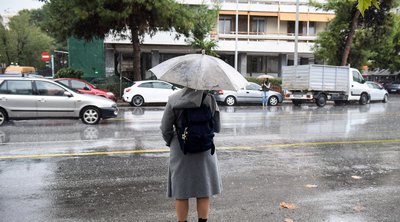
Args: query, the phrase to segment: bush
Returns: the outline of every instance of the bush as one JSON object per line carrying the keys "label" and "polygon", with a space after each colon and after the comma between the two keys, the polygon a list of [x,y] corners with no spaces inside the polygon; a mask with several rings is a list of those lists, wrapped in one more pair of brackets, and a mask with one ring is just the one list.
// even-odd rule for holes
{"label": "bush", "polygon": [[132,86],[132,82],[123,79],[121,86],[120,84],[120,80],[118,76],[113,76],[109,77],[105,77],[91,78],[86,78],[85,80],[93,84],[97,87],[103,89],[105,89],[114,93],[114,96],[115,94],[117,98],[121,98],[123,93],[124,88],[126,88]]}
{"label": "bush", "polygon": [[82,71],[73,69],[74,68],[62,68],[55,74],[55,78],[82,78],[82,77],[84,73]]}

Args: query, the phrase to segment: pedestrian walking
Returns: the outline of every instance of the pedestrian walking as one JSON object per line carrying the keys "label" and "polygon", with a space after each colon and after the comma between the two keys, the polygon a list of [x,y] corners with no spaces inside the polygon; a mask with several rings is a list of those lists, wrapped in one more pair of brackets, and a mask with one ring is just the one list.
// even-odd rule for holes
{"label": "pedestrian walking", "polygon": [[266,80],[262,83],[261,87],[262,93],[262,106],[267,106],[268,102],[268,99],[270,87],[271,86],[268,79],[264,79]]}
{"label": "pedestrian walking", "polygon": [[201,103],[210,108],[213,115],[214,127],[214,132],[219,132],[220,128],[219,115],[219,110],[214,97],[201,90],[194,90],[189,88],[185,88],[170,96],[161,123],[161,129],[164,140],[170,148],[170,153],[168,177],[168,185],[167,196],[171,198],[175,198],[176,213],[179,221],[186,221],[188,216],[189,206],[189,198],[197,198],[197,212],[199,221],[207,221],[210,207],[210,197],[220,193],[222,189],[218,166],[217,153],[211,155],[210,151],[206,151],[197,153],[190,153],[184,154],[179,143],[177,132],[177,128],[184,119],[182,114],[185,108],[189,108],[200,107]]}

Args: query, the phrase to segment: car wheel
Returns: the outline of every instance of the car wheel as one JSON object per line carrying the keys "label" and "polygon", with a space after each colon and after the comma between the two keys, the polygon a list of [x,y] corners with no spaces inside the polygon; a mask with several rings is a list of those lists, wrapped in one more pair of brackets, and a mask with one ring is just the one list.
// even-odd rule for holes
{"label": "car wheel", "polygon": [[7,123],[7,115],[5,110],[1,109],[0,110],[0,126],[4,124],[6,121]]}
{"label": "car wheel", "polygon": [[385,94],[383,100],[382,101],[383,103],[387,103],[388,101],[388,96],[389,95]]}
{"label": "car wheel", "polygon": [[365,93],[361,94],[361,96],[359,102],[360,105],[366,105],[368,102],[368,95]]}
{"label": "car wheel", "polygon": [[236,99],[232,96],[228,96],[225,100],[226,105],[231,106],[235,105],[236,103]]}
{"label": "car wheel", "polygon": [[92,125],[97,124],[100,120],[100,113],[98,109],[94,107],[87,107],[83,109],[81,113],[81,119],[85,124]]}
{"label": "car wheel", "polygon": [[268,105],[272,106],[276,106],[279,102],[278,98],[275,96],[271,96],[268,100]]}
{"label": "car wheel", "polygon": [[322,94],[321,94],[317,97],[316,102],[315,100],[317,106],[320,107],[324,107],[326,104],[327,99],[326,95]]}
{"label": "car wheel", "polygon": [[133,106],[139,107],[143,105],[144,103],[144,99],[143,97],[139,95],[135,95],[132,99],[131,104]]}

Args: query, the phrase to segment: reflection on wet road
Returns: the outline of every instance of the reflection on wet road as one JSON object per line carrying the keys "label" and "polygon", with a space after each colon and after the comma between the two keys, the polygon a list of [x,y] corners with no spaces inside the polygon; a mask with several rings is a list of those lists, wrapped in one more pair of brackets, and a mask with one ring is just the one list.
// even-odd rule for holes
{"label": "reflection on wet road", "polygon": [[[314,105],[297,107],[286,104],[281,106],[264,108],[256,106],[221,107],[222,132],[215,137],[224,187],[223,194],[215,198],[211,215],[212,221],[284,221],[287,217],[297,221],[396,221],[400,210],[398,206],[400,193],[400,139],[398,130],[400,125],[400,97],[393,96],[388,104],[374,103],[364,106],[354,105],[338,106],[328,105],[320,109]],[[0,128],[0,221],[174,221],[173,203],[165,197],[168,150],[161,138],[159,127],[163,111],[162,106],[138,108],[122,107],[118,118],[104,121],[95,126],[87,126],[76,120],[43,120],[15,121]],[[280,209],[279,204],[284,201],[297,204],[300,208],[293,210]],[[196,215],[191,211],[190,219],[195,221]]]}

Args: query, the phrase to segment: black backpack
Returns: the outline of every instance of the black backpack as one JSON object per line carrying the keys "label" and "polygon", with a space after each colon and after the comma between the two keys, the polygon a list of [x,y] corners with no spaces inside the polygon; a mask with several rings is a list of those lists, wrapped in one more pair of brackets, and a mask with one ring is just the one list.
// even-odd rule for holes
{"label": "black backpack", "polygon": [[210,107],[204,105],[203,102],[206,95],[207,94],[203,94],[202,102],[200,107],[196,108],[187,108],[183,110],[182,115],[182,125],[179,127],[177,127],[178,137],[181,149],[185,155],[188,153],[197,153],[206,151],[211,149],[211,155],[215,154],[215,147],[213,141],[214,134],[213,117],[212,112]]}

